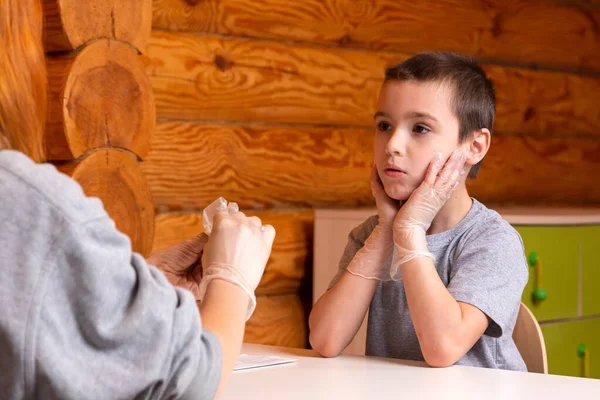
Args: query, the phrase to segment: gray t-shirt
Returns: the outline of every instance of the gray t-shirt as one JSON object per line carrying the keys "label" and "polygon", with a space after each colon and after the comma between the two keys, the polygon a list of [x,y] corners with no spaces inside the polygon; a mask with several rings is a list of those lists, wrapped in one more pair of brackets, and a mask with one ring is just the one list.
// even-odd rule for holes
{"label": "gray t-shirt", "polygon": [[118,232],[98,199],[87,198],[78,184],[49,165],[37,165],[20,153],[3,149],[0,154],[0,322],[0,399],[40,398],[47,399],[144,399],[181,398],[208,399],[214,397],[221,376],[222,354],[220,344],[215,336],[202,328],[195,300],[189,291],[173,287],[160,271],[148,265],[141,255],[132,252],[128,237]]}
{"label": "gray t-shirt", "polygon": [[[482,310],[492,321],[484,334],[467,353],[455,364],[493,368],[526,371],[526,366],[512,338],[512,334],[518,313],[523,290],[528,280],[528,267],[520,234],[495,212],[473,199],[472,207],[463,220],[446,232],[427,236],[428,249],[435,257],[435,266],[442,281],[452,296],[458,301],[470,304]],[[368,321],[366,355],[424,361],[410,315],[402,280],[397,281],[380,282],[370,305]],[[348,244],[341,259],[338,272],[331,285],[337,282],[356,253],[364,244],[378,222],[377,216],[373,216],[350,232]]]}

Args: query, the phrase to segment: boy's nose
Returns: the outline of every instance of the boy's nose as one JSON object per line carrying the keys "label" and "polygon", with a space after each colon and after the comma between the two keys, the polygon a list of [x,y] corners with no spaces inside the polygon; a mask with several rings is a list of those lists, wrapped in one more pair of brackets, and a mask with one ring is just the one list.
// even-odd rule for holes
{"label": "boy's nose", "polygon": [[386,154],[392,156],[403,156],[405,153],[406,139],[401,131],[397,130],[390,138],[387,144],[386,149]]}

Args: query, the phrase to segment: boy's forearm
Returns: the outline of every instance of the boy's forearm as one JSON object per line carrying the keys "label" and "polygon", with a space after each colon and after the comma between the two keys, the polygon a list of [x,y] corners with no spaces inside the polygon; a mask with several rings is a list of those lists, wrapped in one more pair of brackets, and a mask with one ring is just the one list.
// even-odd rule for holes
{"label": "boy's forearm", "polygon": [[360,250],[356,253],[337,283],[320,298],[314,306],[309,318],[310,344],[317,352],[326,357],[335,357],[348,346],[360,328],[371,302],[376,288],[381,279],[390,275],[386,264],[393,250],[393,237],[391,228],[377,225],[371,233]]}
{"label": "boy's forearm", "polygon": [[379,281],[366,279],[353,275],[346,271],[340,278],[337,283],[320,298],[314,306],[309,318],[310,341],[312,348],[325,357],[334,357],[340,354],[350,343],[360,328],[370,304]]}
{"label": "boy's forearm", "polygon": [[429,365],[441,367],[453,364],[464,355],[483,334],[487,325],[481,324],[481,320],[465,319],[465,312],[471,312],[467,307],[474,307],[456,301],[444,285],[439,276],[432,260],[421,256],[402,265],[402,275],[407,301],[411,316],[424,358]]}

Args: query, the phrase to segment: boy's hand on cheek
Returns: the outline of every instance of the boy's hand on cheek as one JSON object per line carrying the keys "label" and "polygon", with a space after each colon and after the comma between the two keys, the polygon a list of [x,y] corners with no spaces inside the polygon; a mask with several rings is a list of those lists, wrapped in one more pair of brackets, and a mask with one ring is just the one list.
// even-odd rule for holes
{"label": "boy's hand on cheek", "polygon": [[376,167],[371,170],[371,190],[377,204],[377,213],[379,216],[379,221],[361,248],[356,253],[350,262],[346,271],[361,278],[374,280],[385,281],[391,280],[389,267],[386,261],[391,258],[394,247],[393,227],[394,219],[400,207],[400,202],[389,197],[385,191]]}
{"label": "boy's hand on cheek", "polygon": [[371,280],[389,281],[391,279],[389,269],[386,262],[392,255],[394,246],[393,235],[393,224],[400,205],[399,201],[394,200],[388,196],[384,189],[378,174],[376,167],[373,167],[371,175],[371,189],[376,201],[379,218],[378,224],[373,230],[365,241],[363,247],[359,249],[346,269],[350,274]]}
{"label": "boy's hand on cheek", "polygon": [[465,155],[457,149],[451,156],[441,170],[441,153],[431,162],[424,181],[413,193],[400,209],[395,218],[393,228],[394,242],[398,251],[398,264],[391,267],[396,270],[399,265],[407,262],[417,257],[432,257],[427,248],[426,233],[435,217],[457,187],[464,172]]}
{"label": "boy's hand on cheek", "polygon": [[379,218],[379,224],[386,228],[391,228],[394,222],[394,220],[400,208],[400,202],[389,197],[385,191],[383,184],[378,174],[377,168],[375,165],[372,170],[370,181],[372,193],[375,199]]}

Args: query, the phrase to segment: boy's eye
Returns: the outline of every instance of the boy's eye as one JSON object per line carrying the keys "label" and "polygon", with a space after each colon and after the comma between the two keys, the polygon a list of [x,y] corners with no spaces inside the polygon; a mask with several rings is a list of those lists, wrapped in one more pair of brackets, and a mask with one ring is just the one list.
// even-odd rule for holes
{"label": "boy's eye", "polygon": [[418,134],[424,134],[430,132],[430,129],[423,125],[415,125],[415,126],[412,131]]}
{"label": "boy's eye", "polygon": [[377,130],[382,131],[388,131],[392,129],[392,126],[388,123],[384,121],[377,123]]}

